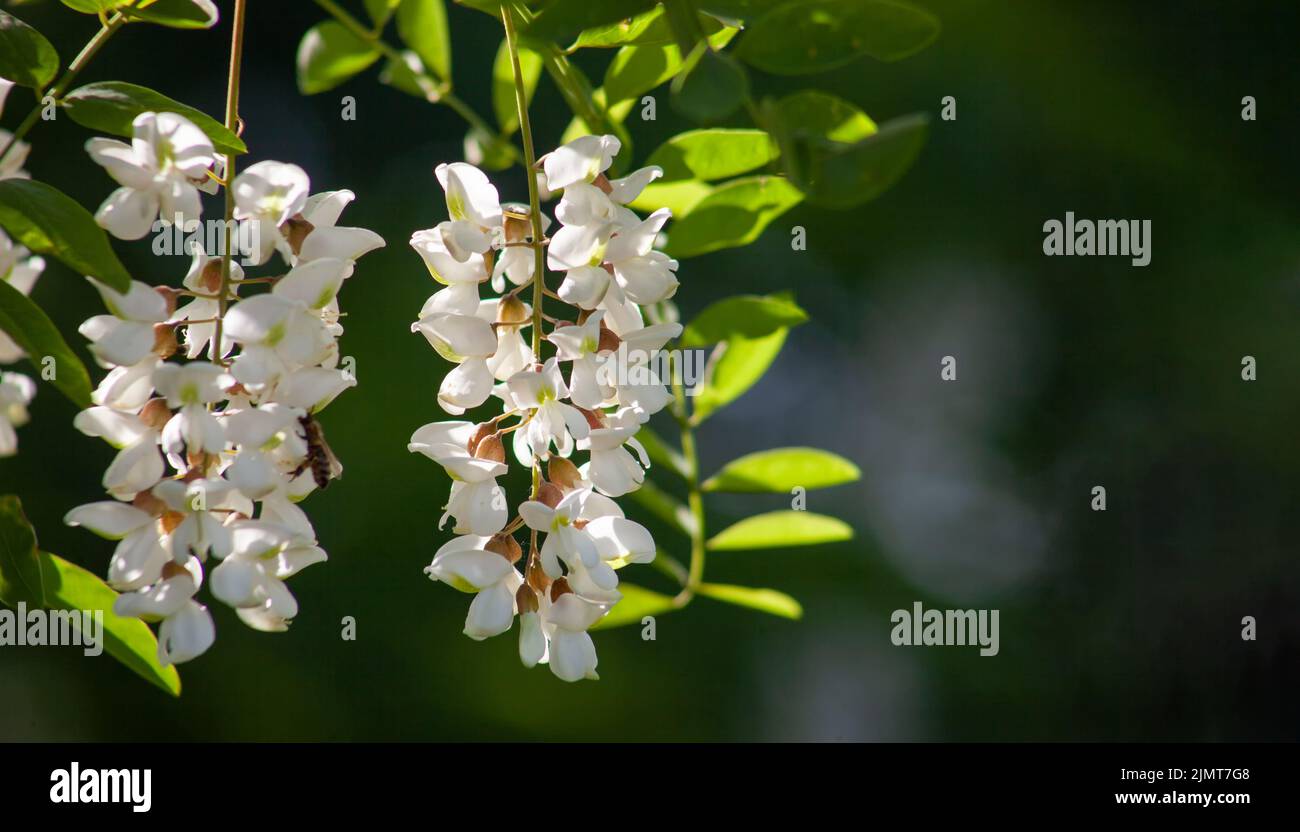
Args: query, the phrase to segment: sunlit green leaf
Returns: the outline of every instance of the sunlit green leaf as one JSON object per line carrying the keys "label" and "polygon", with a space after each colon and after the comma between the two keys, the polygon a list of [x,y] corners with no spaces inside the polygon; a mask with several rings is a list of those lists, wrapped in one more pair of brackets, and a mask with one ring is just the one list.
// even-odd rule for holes
{"label": "sunlit green leaf", "polygon": [[44,606],[42,567],[38,556],[35,532],[24,514],[19,497],[4,494],[0,499],[0,602],[14,607],[20,602],[35,606]]}
{"label": "sunlit green leaf", "polygon": [[708,306],[687,324],[680,341],[682,347],[689,348],[704,346],[738,337],[754,339],[769,335],[778,330],[805,322],[809,316],[790,297],[779,295],[741,295],[725,298]]}
{"label": "sunlit green leaf", "polygon": [[[495,114],[503,136],[509,136],[519,128],[515,81],[512,62],[507,42],[503,39],[497,51],[493,66],[492,98]],[[543,68],[543,60],[539,54],[523,46],[519,46],[518,54],[527,102],[531,102]]]}
{"label": "sunlit green leaf", "polygon": [[565,51],[572,52],[582,48],[606,48],[638,42],[648,33],[650,42],[666,42],[672,38],[663,19],[663,8],[658,5],[649,10],[625,19],[620,19],[610,23],[585,29]]}
{"label": "sunlit green leaf", "polygon": [[683,180],[669,183],[652,182],[629,204],[632,208],[649,213],[665,207],[670,210],[674,219],[680,220],[687,216],[696,206],[715,191],[716,187],[710,184],[693,180]]}
{"label": "sunlit green leaf", "polygon": [[50,42],[36,30],[17,18],[0,9],[0,77],[5,78],[21,86],[43,88],[55,77],[59,68],[59,56]]}
{"label": "sunlit green leaf", "polygon": [[688,215],[675,223],[669,229],[667,253],[674,258],[685,258],[753,242],[772,221],[801,201],[803,197],[800,191],[784,178],[760,175],[736,179],[719,186],[707,197],[694,206]]}
{"label": "sunlit green leaf", "polygon": [[333,88],[369,67],[380,57],[379,52],[339,23],[331,20],[317,24],[306,32],[300,42],[296,58],[297,80],[299,90],[306,95],[316,94]]}
{"label": "sunlit green leaf", "polygon": [[768,492],[789,493],[795,488],[812,489],[828,487],[855,481],[860,478],[860,470],[851,462],[831,452],[809,447],[786,447],[751,453],[728,463],[718,472],[703,483],[702,490],[747,493]]}
{"label": "sunlit green leaf", "polygon": [[590,629],[595,630],[609,629],[630,624],[641,625],[644,616],[655,616],[672,611],[677,607],[672,597],[621,581],[617,590],[623,595],[620,601]]}
{"label": "sunlit green leaf", "polygon": [[247,151],[245,143],[220,122],[204,113],[143,86],[119,81],[107,81],[85,85],[67,94],[63,100],[65,110],[73,121],[89,129],[129,138],[133,133],[132,122],[143,112],[170,112],[183,116],[192,122],[211,139],[216,150],[224,154],[241,154]]}
{"label": "sunlit green leaf", "polygon": [[712,123],[724,119],[741,108],[749,95],[749,81],[745,68],[728,54],[715,51],[701,40],[685,62],[670,86],[672,106],[685,117],[701,123]]}
{"label": "sunlit green leaf", "polygon": [[714,128],[687,131],[670,138],[651,155],[646,164],[660,166],[663,170],[662,182],[690,180],[712,181],[742,174],[766,164],[778,155],[778,149],[765,130]]}
{"label": "sunlit green leaf", "polygon": [[85,367],[72,351],[49,318],[34,302],[5,280],[0,279],[0,330],[8,335],[26,354],[39,373],[44,370],[43,359],[53,358],[54,377],[50,382],[80,408],[91,406],[91,387],[89,377]]}
{"label": "sunlit green leaf", "polygon": [[397,29],[401,40],[418,55],[425,66],[443,80],[449,80],[452,75],[452,50],[444,0],[403,0],[397,11]]}
{"label": "sunlit green leaf", "polygon": [[62,5],[84,14],[98,15],[102,12],[112,11],[133,1],[131,0],[61,0]]}
{"label": "sunlit green leaf", "polygon": [[121,10],[130,19],[142,21],[179,29],[209,29],[218,22],[219,14],[216,5],[210,0],[141,0],[134,5]]}
{"label": "sunlit green leaf", "polygon": [[[625,46],[618,51],[605,72],[604,87],[611,102],[633,99],[671,79],[683,65],[679,48],[674,44],[646,44]],[[722,49],[738,33],[738,29],[727,27],[708,37],[715,49]]]}
{"label": "sunlit green leaf", "polygon": [[853,537],[852,527],[837,518],[805,511],[785,510],[766,513],[744,519],[729,527],[707,541],[707,548],[712,551],[728,551],[803,546],[848,540]]}
{"label": "sunlit green leaf", "polygon": [[525,29],[525,35],[533,40],[567,43],[580,36],[583,31],[591,29],[602,29],[609,25],[634,18],[656,6],[655,0],[552,0],[532,21]]}
{"label": "sunlit green leaf", "polygon": [[80,274],[95,277],[121,292],[126,292],[130,284],[130,276],[111,248],[106,233],[96,224],[92,215],[78,203],[50,186],[34,180],[7,179],[0,182],[0,224],[11,237],[35,253],[52,255]]}
{"label": "sunlit green leaf", "polygon": [[733,585],[705,583],[696,588],[698,594],[723,602],[746,607],[759,611],[794,620],[801,619],[803,611],[798,601],[786,594],[773,589],[745,587]]}
{"label": "sunlit green leaf", "polygon": [[784,130],[792,135],[819,138],[842,143],[853,143],[869,137],[877,131],[877,125],[857,106],[832,94],[816,90],[804,90],[783,98],[776,104],[776,111],[783,124]]}
{"label": "sunlit green leaf", "polygon": [[179,674],[174,666],[163,667],[158,660],[158,645],[155,635],[145,623],[137,618],[118,617],[113,611],[113,604],[119,594],[92,573],[55,555],[41,552],[40,556],[43,575],[46,607],[71,611],[103,611],[104,650],[133,672],[173,696],[179,696],[181,689]]}
{"label": "sunlit green leaf", "polygon": [[693,398],[693,419],[698,423],[747,392],[763,375],[771,365],[783,346],[788,330],[782,328],[764,337],[749,339],[737,337],[716,346],[710,358],[704,382]]}
{"label": "sunlit green leaf", "polygon": [[742,60],[762,70],[776,74],[792,75],[822,72],[846,64],[866,54],[883,61],[894,61],[913,54],[931,43],[938,35],[939,21],[928,12],[895,0],[791,0],[753,20],[736,52]]}
{"label": "sunlit green leaf", "polygon": [[401,60],[389,58],[379,76],[380,82],[398,90],[422,99],[436,102],[442,93],[428,75],[418,56],[411,50],[400,51]]}

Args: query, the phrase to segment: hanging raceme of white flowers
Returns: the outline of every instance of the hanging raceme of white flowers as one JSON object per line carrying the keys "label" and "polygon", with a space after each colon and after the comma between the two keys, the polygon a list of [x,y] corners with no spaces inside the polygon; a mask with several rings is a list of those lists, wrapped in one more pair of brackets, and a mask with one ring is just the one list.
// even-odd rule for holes
{"label": "hanging raceme of white flowers", "polygon": [[[309,176],[297,165],[265,160],[249,167],[231,182],[239,239],[252,242],[245,261],[258,266],[279,252],[288,272],[247,278],[239,264],[192,243],[192,261],[179,289],[133,281],[124,294],[90,277],[108,311],[81,324],[93,355],[108,372],[93,393],[93,405],[77,414],[75,427],[120,449],[102,478],[110,499],[73,508],[65,519],[118,543],[108,568],[108,584],[123,593],[114,604],[115,613],[159,623],[158,658],[163,665],[188,661],[208,650],[215,638],[214,623],[197,596],[206,576],[212,596],[233,607],[248,626],[265,631],[285,630],[299,608],[285,581],[303,569],[327,559],[299,502],[340,470],[321,434],[315,415],[356,380],[340,363],[338,294],[360,256],[385,244],[369,230],[336,226],[341,212],[355,196],[347,189],[310,194]],[[97,222],[120,240],[145,237],[157,220],[191,229],[201,214],[199,191],[213,189],[217,158],[209,137],[186,118],[174,113],[143,113],[134,119],[132,143],[97,137],[87,142],[88,153],[120,184],[95,214]]]}
{"label": "hanging raceme of white flowers", "polygon": [[[538,160],[547,192],[563,194],[554,212],[560,226],[549,240],[532,240],[528,206],[501,205],[496,189],[479,169],[465,163],[439,164],[436,173],[445,193],[450,220],[414,234],[410,241],[442,288],[428,299],[411,329],[424,335],[439,354],[458,365],[442,381],[437,402],[455,417],[494,398],[500,401],[500,414],[485,422],[441,421],[416,429],[408,447],[440,464],[454,482],[440,527],[450,519],[455,537],[440,547],[427,571],[430,577],[473,595],[464,633],[479,640],[507,632],[520,617],[519,655],[525,667],[547,662],[555,676],[567,681],[597,678],[595,646],[587,630],[619,602],[617,567],[653,561],[656,546],[648,530],[625,517],[615,499],[640,487],[650,460],[634,434],[672,398],[653,363],[655,352],[682,332],[678,323],[648,323],[643,307],[666,300],[675,293],[677,262],[653,248],[670,213],[664,208],[643,219],[625,206],[663,171],[651,166],[614,181],[604,175],[621,146],[613,135],[578,138]],[[510,454],[525,468],[537,467],[531,494],[512,503],[496,480],[508,471]],[[573,320],[557,320],[519,298],[526,286],[573,307]],[[547,268],[565,274],[556,292],[535,285],[534,246],[545,246]],[[527,560],[515,535],[525,531],[531,542]],[[480,285],[489,284],[498,297],[480,298]],[[575,451],[586,455],[580,465],[572,461]]]}

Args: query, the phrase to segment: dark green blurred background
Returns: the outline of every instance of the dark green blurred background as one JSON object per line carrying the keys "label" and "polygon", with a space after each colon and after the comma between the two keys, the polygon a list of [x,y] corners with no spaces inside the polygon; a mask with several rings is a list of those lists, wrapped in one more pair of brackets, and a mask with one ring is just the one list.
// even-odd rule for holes
{"label": "dark green blurred background", "polygon": [[[635,627],[596,634],[602,681],[571,686],[518,665],[515,634],[476,644],[460,634],[468,599],[420,574],[446,536],[434,528],[449,485],[435,464],[404,450],[412,429],[442,417],[434,396],[447,367],[409,326],[433,286],[406,238],[446,217],[432,167],[461,157],[465,126],[454,114],[376,84],[374,71],[313,99],[298,95],[293,78],[297,39],[324,15],[311,3],[252,0],[241,107],[251,156],[301,163],[316,190],[349,187],[359,195],[344,219],[380,231],[389,247],[364,258],[343,292],[345,353],[356,357],[360,386],[340,397],[323,418],[346,478],[304,504],[331,559],[290,582],[304,609],[287,635],[256,634],[214,602],[219,641],[206,656],[182,668],[185,696],[173,702],[114,663],[66,648],[0,649],[0,739],[424,740],[429,739],[1295,739],[1298,733],[1300,462],[1294,415],[1300,410],[1300,247],[1295,138],[1300,129],[1295,51],[1300,11],[1293,2],[998,2],[927,0],[945,28],[931,48],[897,65],[863,61],[810,80],[755,77],[761,95],[817,86],[854,101],[879,121],[921,109],[934,115],[930,139],[914,169],[883,198],[849,213],[800,206],[776,222],[756,245],[683,261],[678,300],[686,316],[725,294],[792,289],[810,314],[764,382],[701,430],[705,472],[742,453],[777,445],[820,444],[858,462],[863,482],[810,494],[809,509],[847,517],[859,533],[851,545],[712,555],[710,580],[784,589],[804,603],[805,619],[794,623],[703,599],[658,621],[658,640],[644,643]],[[0,491],[20,493],[44,547],[102,573],[112,544],[60,523],[68,508],[97,499],[110,448],[71,429],[72,405],[42,384],[16,458],[0,461]],[[138,81],[220,117],[229,21],[214,30],[196,34],[132,25],[113,40],[81,79]],[[1001,609],[1001,655],[981,659],[974,648],[896,648],[889,643],[890,612],[920,599],[930,606]],[[1155,255],[1144,270],[1121,258],[1044,258],[1041,224],[1070,210],[1080,217],[1151,219]],[[80,148],[88,134],[64,118],[35,129],[29,171],[95,207],[112,185]],[[451,8],[457,90],[485,114],[499,29],[486,15]],[[51,265],[33,293],[80,351],[77,323],[102,309],[93,290],[61,266]],[[92,33],[96,22],[51,2],[16,9],[69,58]],[[153,258],[144,243],[115,246],[140,280],[178,284],[188,262]],[[539,146],[553,147],[570,116],[545,78],[533,110]],[[660,89],[659,122],[630,121],[639,160],[682,128]],[[710,500],[711,529],[785,500],[743,496]],[[11,129],[31,103],[27,92],[13,92],[3,124]],[[519,169],[498,177],[504,199],[526,196]],[[611,52],[583,52],[579,63],[598,78]],[[958,382],[938,381],[942,356],[958,357]],[[657,572],[639,566],[623,578],[659,588]],[[1088,509],[1093,485],[1109,489],[1108,511]],[[1242,355],[1257,357],[1259,381],[1240,380]],[[938,121],[941,98],[956,96],[958,120]],[[357,121],[339,119],[341,95],[357,97]],[[808,251],[790,251],[791,226],[807,228]],[[1258,99],[1258,121],[1240,120],[1242,95]],[[1242,642],[1240,619],[1257,617],[1259,640]],[[340,640],[340,618],[357,618],[358,641]],[[658,528],[660,545],[684,558],[683,542]]]}

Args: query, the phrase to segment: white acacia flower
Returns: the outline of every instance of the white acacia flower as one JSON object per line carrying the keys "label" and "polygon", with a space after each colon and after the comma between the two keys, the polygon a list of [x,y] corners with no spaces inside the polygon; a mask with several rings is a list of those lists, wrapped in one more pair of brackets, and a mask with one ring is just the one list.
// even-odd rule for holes
{"label": "white acacia flower", "polygon": [[152,488],[152,494],[163,502],[169,511],[184,518],[170,532],[170,549],[174,561],[182,565],[192,558],[205,559],[210,554],[219,559],[230,555],[233,545],[231,531],[214,510],[226,508],[234,490],[233,485],[221,478],[203,478],[187,482],[179,480],[165,480]]}
{"label": "white acacia flower", "polygon": [[201,206],[196,184],[207,180],[206,172],[214,163],[214,150],[210,139],[189,120],[177,114],[144,112],[132,121],[133,137],[131,144],[107,138],[92,138],[86,144],[87,151],[121,186],[108,197],[96,214],[97,223],[119,239],[139,240],[150,231],[155,220],[188,228],[200,218]]}
{"label": "white acacia flower", "polygon": [[543,627],[548,639],[548,663],[554,675],[564,681],[573,682],[585,679],[597,680],[597,657],[594,644],[587,630],[608,612],[611,604],[589,601],[572,592],[566,592],[548,606],[542,614]]}
{"label": "white acacia flower", "polygon": [[12,456],[17,452],[18,442],[15,428],[23,426],[29,419],[27,407],[35,395],[35,385],[30,378],[22,374],[4,371],[0,376],[0,457]]}
{"label": "white acacia flower", "polygon": [[160,427],[157,423],[151,424],[137,414],[97,405],[79,413],[74,419],[74,427],[86,435],[104,439],[120,451],[104,473],[103,485],[110,494],[121,500],[132,500],[137,493],[150,490],[165,474],[165,465],[159,449]]}
{"label": "white acacia flower", "polygon": [[234,380],[220,366],[205,362],[192,362],[188,364],[162,363],[154,372],[154,386],[165,399],[169,408],[176,409],[176,413],[169,419],[161,433],[161,445],[168,454],[183,458],[187,452],[202,451],[211,454],[219,454],[225,447],[224,429],[206,406],[225,398],[224,388],[233,384]]}
{"label": "white acacia flower", "polygon": [[64,521],[67,525],[84,527],[101,537],[119,542],[111,558],[107,580],[111,587],[123,591],[131,591],[152,585],[161,577],[163,569],[171,557],[160,534],[157,516],[136,506],[114,501],[101,501],[76,507],[65,514]]}
{"label": "white acacia flower", "polygon": [[273,292],[254,296],[239,302],[228,310],[224,319],[224,332],[242,348],[232,363],[231,374],[242,384],[251,388],[275,383],[282,375],[295,369],[316,364],[326,359],[335,345],[321,318],[299,301]]}
{"label": "white acacia flower", "polygon": [[324,561],[328,558],[324,551],[289,528],[260,520],[244,520],[231,524],[233,551],[212,571],[211,584],[213,595],[236,609],[240,618],[250,627],[267,632],[284,631],[298,612],[298,603],[285,584],[285,580],[308,566]]}
{"label": "white acacia flower", "polygon": [[541,161],[546,177],[546,188],[555,193],[579,182],[589,182],[609,168],[621,148],[621,142],[613,135],[586,135],[578,138],[544,156]]}
{"label": "white acacia flower", "polygon": [[611,394],[613,388],[607,389],[599,382],[598,374],[600,367],[598,356],[601,352],[601,324],[604,312],[598,311],[590,316],[586,322],[580,325],[556,327],[546,338],[558,347],[558,359],[572,362],[569,383],[570,399],[576,406],[591,410],[598,408]]}
{"label": "white acacia flower", "polygon": [[532,457],[524,464],[531,465],[532,458],[548,458],[552,444],[561,457],[568,457],[574,448],[575,439],[586,438],[589,428],[586,418],[577,408],[562,400],[570,396],[561,374],[557,358],[551,357],[541,369],[527,369],[511,377],[506,383],[507,390],[517,409],[534,411],[532,417],[520,431],[524,436],[524,440],[517,440],[516,451],[523,443]]}
{"label": "white acacia flower", "polygon": [[459,365],[445,376],[439,388],[438,401],[445,411],[453,415],[463,414],[466,410],[483,404],[491,394],[494,377],[488,361],[498,350],[497,338],[490,323],[476,315],[434,314],[420,319],[411,326],[412,331],[421,333],[442,357]]}
{"label": "white acacia flower", "polygon": [[434,280],[445,285],[476,284],[488,280],[490,275],[485,254],[477,252],[468,253],[460,259],[453,253],[444,237],[445,228],[441,226],[416,232],[411,236],[410,245],[421,257]]}
{"label": "white acacia flower", "polygon": [[[299,217],[291,219],[290,247],[297,242],[294,263],[301,264],[324,258],[354,261],[369,252],[385,245],[384,239],[370,229],[336,226],[343,209],[356,197],[351,190],[343,189],[318,193],[308,197]],[[302,229],[305,235],[299,242],[294,239],[294,222],[305,223]]]}
{"label": "white acacia flower", "polygon": [[[619,497],[639,488],[645,477],[645,469],[651,466],[645,449],[635,437],[641,426],[639,415],[634,408],[624,408],[615,414],[605,417],[606,427],[592,428],[587,438],[579,441],[579,450],[590,450],[590,461],[581,469],[585,478],[589,479],[599,491],[611,497]],[[639,462],[624,447],[625,443],[636,450]]]}
{"label": "white acacia flower", "polygon": [[[522,329],[531,326],[531,310],[529,306],[516,300],[511,303],[505,303],[500,299],[490,299],[479,302],[476,312],[477,316],[490,323],[496,323],[495,330],[497,341],[496,351],[487,360],[487,366],[496,380],[504,381],[533,364],[534,360],[532,349],[522,336]],[[518,325],[510,325],[517,321]]]}
{"label": "white acacia flower", "polygon": [[612,568],[602,562],[593,539],[579,526],[586,499],[587,491],[575,490],[565,495],[554,508],[534,499],[520,504],[519,515],[530,528],[546,534],[540,553],[541,562],[545,573],[553,579],[565,576],[561,561],[571,570],[586,569],[596,583],[604,589],[611,589],[617,585],[617,577]]}
{"label": "white acacia flower", "polygon": [[253,165],[238,175],[232,185],[235,202],[234,218],[252,226],[252,237],[257,247],[249,259],[255,266],[264,263],[278,248],[289,262],[293,257],[289,242],[281,232],[280,227],[306,208],[310,187],[310,181],[305,171],[297,165],[267,160]]}
{"label": "white acacia flower", "polygon": [[505,556],[485,548],[492,540],[491,536],[466,535],[454,538],[438,550],[431,564],[425,570],[431,579],[441,581],[463,592],[475,594],[466,619],[464,633],[472,639],[481,640],[509,631],[515,614],[515,595],[523,581],[522,576]]}
{"label": "white acacia flower", "polygon": [[121,293],[92,278],[87,278],[100,294],[110,314],[93,316],[82,323],[78,330],[91,342],[89,349],[100,362],[107,365],[124,366],[140,364],[149,354],[168,350],[166,339],[160,337],[160,324],[168,320],[170,312],[167,299],[145,283],[133,280],[126,293]]}
{"label": "white acacia flower", "polygon": [[602,384],[614,387],[616,401],[620,408],[633,408],[642,424],[666,406],[672,397],[663,374],[668,370],[660,358],[662,349],[666,343],[681,334],[683,328],[677,323],[664,323],[628,330],[621,334],[621,342],[617,351],[605,357],[598,371],[598,378]]}
{"label": "white acacia flower", "polygon": [[441,465],[453,482],[449,502],[439,524],[440,529],[449,517],[455,518],[454,531],[458,534],[491,535],[503,529],[508,518],[505,493],[495,479],[509,470],[502,460],[474,455],[468,448],[479,427],[470,421],[431,422],[416,430],[408,443],[408,450],[422,454]]}
{"label": "white acacia flower", "polygon": [[215,641],[215,627],[207,608],[193,599],[202,582],[202,570],[197,559],[190,557],[183,566],[173,569],[153,585],[121,595],[114,601],[114,613],[120,616],[140,618],[147,621],[161,621],[158,640],[158,658],[161,665],[178,664],[192,660],[207,651]]}

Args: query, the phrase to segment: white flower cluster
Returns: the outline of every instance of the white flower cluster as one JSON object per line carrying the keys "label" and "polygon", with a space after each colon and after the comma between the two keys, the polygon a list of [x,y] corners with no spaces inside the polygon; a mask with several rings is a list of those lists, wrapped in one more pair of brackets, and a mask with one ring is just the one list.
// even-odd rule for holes
{"label": "white flower cluster", "polygon": [[[442,288],[427,300],[412,330],[422,333],[440,354],[458,365],[442,382],[437,399],[445,411],[458,416],[496,396],[503,412],[486,422],[452,421],[430,423],[416,430],[408,447],[440,463],[454,482],[440,527],[451,517],[456,537],[438,550],[427,574],[474,595],[463,632],[477,641],[506,632],[520,615],[520,658],[528,668],[544,661],[561,680],[596,679],[596,649],[587,631],[620,600],[616,568],[654,560],[655,544],[647,529],[626,518],[614,499],[640,487],[650,462],[634,434],[672,396],[654,372],[629,372],[628,362],[647,364],[652,353],[682,332],[678,323],[647,324],[641,307],[666,300],[676,291],[676,262],[652,247],[670,212],[662,209],[643,220],[625,206],[663,171],[652,166],[615,181],[604,176],[620,146],[614,136],[586,136],[539,159],[547,192],[564,192],[554,212],[561,225],[550,240],[533,240],[528,206],[501,205],[497,191],[479,169],[464,163],[439,165],[436,175],[445,192],[450,220],[414,234],[410,241]],[[533,492],[512,517],[499,477],[507,472],[506,434],[518,463],[535,470]],[[538,279],[546,296],[574,307],[576,322],[562,321],[529,307],[517,295]],[[535,246],[545,246],[548,269],[565,273],[558,291],[551,292],[534,272]],[[521,333],[549,321],[549,358],[537,353]],[[514,534],[527,526],[532,543],[522,574],[516,566],[524,553]],[[499,297],[480,299],[480,283],[503,293],[508,280],[515,287]],[[589,455],[579,467],[569,460],[576,449]]]}
{"label": "white flower cluster", "polygon": [[[29,416],[27,409],[37,390],[31,378],[21,373],[0,371],[0,457],[13,456],[18,449],[16,429],[27,423]],[[44,269],[44,259],[32,255],[28,249],[12,241],[4,230],[0,228],[0,280],[8,283],[24,295],[29,294],[36,280]],[[30,148],[25,142],[17,141],[0,164],[0,180],[11,178],[29,178],[23,167]],[[25,353],[8,335],[0,330],[0,365],[12,364],[24,358]],[[0,114],[13,83],[0,77]],[[0,128],[0,148],[7,146],[12,134]]]}
{"label": "white flower cluster", "polygon": [[[224,281],[222,260],[196,247],[181,290],[133,281],[124,294],[92,279],[110,313],[90,318],[81,327],[99,364],[110,370],[73,424],[85,434],[102,438],[120,450],[104,474],[103,486],[114,499],[76,507],[64,519],[118,543],[111,560],[107,581],[121,592],[113,611],[159,622],[159,660],[164,664],[184,662],[205,652],[216,637],[211,616],[197,598],[208,557],[220,561],[209,576],[211,595],[235,608],[245,624],[263,631],[283,631],[299,609],[284,580],[325,558],[308,516],[295,504],[339,472],[313,416],[356,380],[340,364],[338,292],[361,255],[385,244],[373,231],[334,226],[342,210],[355,196],[348,190],[309,195],[308,175],[296,165],[267,161],[253,165],[232,183],[238,221],[263,226],[261,261],[278,249],[289,269],[285,274],[248,279],[234,261]],[[197,221],[200,205],[194,188],[217,159],[208,138],[185,118],[171,113],[144,113],[135,120],[132,144],[93,138],[87,150],[121,185],[97,214],[101,223],[117,236],[131,236],[171,209]],[[247,284],[270,284],[270,291],[239,298]],[[179,352],[190,362],[167,362]]]}

